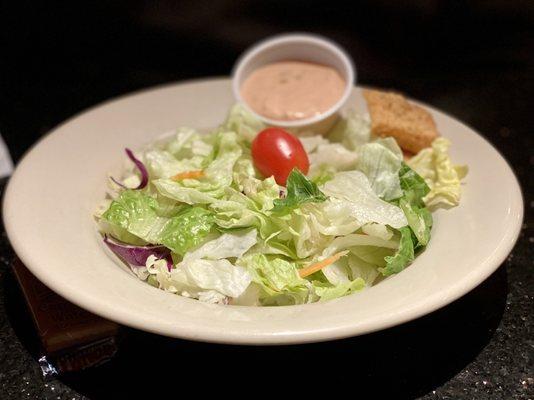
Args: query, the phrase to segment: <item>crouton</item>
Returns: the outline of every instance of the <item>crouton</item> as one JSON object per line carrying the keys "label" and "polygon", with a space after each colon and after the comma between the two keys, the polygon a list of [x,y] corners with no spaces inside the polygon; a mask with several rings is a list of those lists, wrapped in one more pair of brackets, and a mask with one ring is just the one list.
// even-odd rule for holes
{"label": "crouton", "polygon": [[371,120],[371,130],[373,134],[382,137],[391,136],[395,138],[401,148],[411,153],[417,153],[422,149],[430,146],[433,140],[439,136],[435,123],[430,113],[418,106],[410,103],[401,95],[395,93],[372,90],[364,90],[363,94],[366,100]]}

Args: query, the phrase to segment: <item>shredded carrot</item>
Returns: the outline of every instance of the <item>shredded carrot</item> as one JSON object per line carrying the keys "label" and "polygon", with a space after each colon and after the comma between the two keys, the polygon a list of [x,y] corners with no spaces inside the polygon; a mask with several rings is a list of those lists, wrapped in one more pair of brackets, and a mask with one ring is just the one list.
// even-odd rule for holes
{"label": "shredded carrot", "polygon": [[350,252],[346,250],[326,258],[323,260],[318,262],[299,270],[299,277],[303,278],[312,274],[318,271],[335,262]]}
{"label": "shredded carrot", "polygon": [[191,171],[188,171],[176,174],[171,179],[175,181],[178,181],[186,179],[196,179],[201,178],[205,176],[204,172],[201,170],[195,170]]}

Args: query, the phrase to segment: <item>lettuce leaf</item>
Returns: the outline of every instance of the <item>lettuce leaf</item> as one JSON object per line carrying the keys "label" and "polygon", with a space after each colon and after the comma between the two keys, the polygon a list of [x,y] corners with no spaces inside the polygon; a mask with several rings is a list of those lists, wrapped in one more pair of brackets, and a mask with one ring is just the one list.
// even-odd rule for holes
{"label": "lettuce leaf", "polygon": [[[131,244],[140,244],[139,239],[147,243],[159,244],[160,235],[168,221],[168,218],[157,215],[158,205],[157,200],[141,190],[124,190],[116,200],[112,201],[108,209],[102,214],[102,220],[107,222],[107,224],[100,225],[104,232],[109,234],[119,240]],[[132,237],[138,238],[137,241]]]}
{"label": "lettuce leaf", "polygon": [[461,180],[466,176],[468,171],[467,166],[452,165],[448,152],[451,143],[446,138],[436,138],[432,144],[432,148],[422,150],[408,161],[408,165],[418,173],[426,182],[430,188],[430,190],[423,199],[425,204],[429,209],[434,210],[438,208],[450,208],[458,205],[461,197]]}
{"label": "lettuce leaf", "polygon": [[190,207],[181,212],[177,215],[169,220],[160,234],[159,240],[155,243],[161,243],[170,249],[175,253],[183,256],[189,249],[193,248],[203,242],[205,238],[211,230],[214,220],[212,213],[204,208],[196,207]]}
{"label": "lettuce leaf", "polygon": [[415,256],[414,251],[414,242],[412,238],[412,230],[408,227],[404,227],[399,230],[401,235],[399,247],[395,255],[385,257],[386,266],[378,269],[382,274],[386,276],[398,273],[414,260]]}
{"label": "lettuce leaf", "polygon": [[259,302],[263,305],[285,305],[304,304],[311,300],[310,283],[305,279],[299,277],[296,264],[285,260],[279,257],[267,256],[263,254],[257,254],[240,260],[241,265],[245,265],[252,277],[253,282],[259,286],[260,290],[258,294]]}
{"label": "lettuce leaf", "polygon": [[310,175],[315,175],[319,169],[326,165],[338,171],[350,170],[356,168],[358,156],[356,152],[348,150],[346,147],[338,143],[326,143],[318,145],[314,152],[309,153],[308,155],[310,163]]}
{"label": "lettuce leaf", "polygon": [[386,202],[382,200],[375,194],[367,177],[361,171],[348,171],[336,173],[335,178],[323,185],[322,190],[325,194],[334,198],[341,200],[345,212],[351,215],[359,221],[361,225],[373,222],[397,228],[407,225],[407,221],[401,209],[395,205]]}
{"label": "lettuce leaf", "polygon": [[354,112],[349,112],[346,117],[340,119],[334,126],[328,134],[328,139],[333,142],[341,143],[346,148],[353,151],[357,149],[357,147],[370,141],[371,135],[371,127],[369,118],[367,118]]}
{"label": "lettuce leaf", "polygon": [[225,130],[236,132],[240,138],[248,142],[252,142],[258,132],[264,129],[266,125],[254,116],[240,104],[235,104],[231,109],[224,123],[221,128]]}
{"label": "lettuce leaf", "polygon": [[403,162],[399,172],[400,184],[404,194],[401,198],[394,201],[401,208],[405,215],[408,222],[408,227],[400,228],[400,245],[394,256],[385,256],[386,265],[379,270],[385,275],[390,275],[401,271],[414,260],[415,255],[415,251],[425,247],[429,243],[433,221],[430,211],[425,206],[423,199],[430,190],[423,178]]}
{"label": "lettuce leaf", "polygon": [[202,169],[204,162],[204,157],[200,156],[195,156],[191,158],[183,159],[178,160],[173,154],[165,150],[154,149],[146,152],[143,157],[143,160],[148,170],[151,181],[163,178],[169,178],[179,173],[187,171]]}
{"label": "lettuce leaf", "polygon": [[209,290],[213,290],[225,296],[232,297],[238,297],[244,292],[251,282],[251,275],[242,267],[234,265],[225,258],[216,260],[194,259],[188,259],[179,264],[177,268],[182,270],[186,275],[189,286],[193,286],[202,289],[200,293]]}
{"label": "lettuce leaf", "polygon": [[334,286],[332,286],[321,282],[313,281],[315,293],[320,297],[320,301],[326,301],[330,300],[351,294],[357,291],[361,290],[366,287],[366,282],[361,278],[357,278],[352,281],[344,282]]}
{"label": "lettuce leaf", "polygon": [[285,198],[274,200],[274,207],[271,211],[279,213],[287,212],[305,203],[312,202],[322,202],[326,200],[326,196],[320,191],[316,184],[307,179],[299,170],[293,169],[289,175],[287,182],[287,192]]}
{"label": "lettuce leaf", "polygon": [[[184,170],[196,170],[200,169],[207,164],[203,169],[204,173],[204,177],[197,179],[185,179],[180,181],[176,181],[168,178],[179,172],[183,172],[184,169],[177,170],[178,167],[177,160],[173,161],[173,157],[170,153],[160,152],[160,154],[166,154],[166,161],[161,161],[160,170],[164,165],[166,169],[165,174],[159,173],[160,179],[156,179],[151,182],[160,194],[171,199],[193,205],[196,204],[209,204],[222,197],[224,193],[225,188],[231,185],[233,180],[233,169],[236,162],[242,154],[242,150],[237,141],[237,135],[233,132],[220,132],[213,135],[215,139],[212,153],[208,156],[203,158],[200,164],[190,165]],[[154,168],[153,164],[150,168]]]}
{"label": "lettuce leaf", "polygon": [[375,142],[362,145],[357,150],[358,157],[357,168],[366,175],[375,193],[381,198],[387,201],[401,197],[403,193],[401,187],[399,177],[399,171],[401,167],[402,159],[402,155],[400,156],[379,142]]}
{"label": "lettuce leaf", "polygon": [[146,262],[147,281],[153,285],[172,293],[176,293],[186,297],[196,298],[202,301],[214,303],[222,303],[229,297],[238,297],[247,289],[251,282],[251,277],[245,268],[231,264],[227,259],[213,260],[207,260],[199,258],[190,258],[181,262],[173,269],[169,271],[165,265],[165,260],[158,260],[152,256]]}
{"label": "lettuce leaf", "polygon": [[270,177],[263,180],[257,178],[251,157],[247,155],[236,162],[234,169],[234,184],[237,190],[241,192],[255,203],[255,209],[265,211],[272,209],[274,200],[279,198],[280,188],[274,179],[274,177]]}
{"label": "lettuce leaf", "polygon": [[215,135],[201,134],[192,128],[182,127],[177,129],[173,139],[165,145],[164,149],[173,155],[177,160],[190,159],[196,157],[205,158],[204,162],[209,161],[211,155],[213,151]]}
{"label": "lettuce leaf", "polygon": [[408,223],[418,242],[414,245],[426,246],[430,239],[430,233],[433,223],[432,215],[429,210],[425,207],[424,198],[430,190],[424,180],[418,174],[405,164],[403,164],[399,173],[401,185],[403,192],[403,197],[398,200],[398,204],[403,211],[407,219]]}
{"label": "lettuce leaf", "polygon": [[242,257],[244,253],[248,251],[253,245],[257,243],[257,231],[254,229],[249,231],[243,231],[231,233],[226,233],[215,239],[207,242],[197,249],[189,252],[184,257],[184,261],[195,259],[199,259],[218,260],[226,258],[237,258]]}
{"label": "lettuce leaf", "polygon": [[404,198],[399,199],[399,206],[403,211],[408,221],[409,226],[415,235],[420,245],[425,246],[427,245],[430,239],[430,233],[433,222],[431,213],[428,209],[409,202]]}
{"label": "lettuce leaf", "polygon": [[399,175],[401,187],[403,191],[403,196],[408,202],[413,203],[419,206],[424,206],[424,197],[429,193],[430,189],[423,178],[410,167],[406,164],[402,163],[401,169],[399,171]]}

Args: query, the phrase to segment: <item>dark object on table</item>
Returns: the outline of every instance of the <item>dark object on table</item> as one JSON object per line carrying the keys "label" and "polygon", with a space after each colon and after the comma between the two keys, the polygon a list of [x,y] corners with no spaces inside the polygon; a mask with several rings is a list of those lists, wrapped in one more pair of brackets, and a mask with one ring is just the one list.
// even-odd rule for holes
{"label": "dark object on table", "polygon": [[20,260],[16,259],[13,263],[13,270],[21,288],[38,333],[42,347],[42,355],[38,361],[44,376],[48,377],[67,372],[77,371],[104,363],[113,357],[117,350],[117,338],[119,331],[118,325],[88,312],[67,301],[49,289],[32,275]]}

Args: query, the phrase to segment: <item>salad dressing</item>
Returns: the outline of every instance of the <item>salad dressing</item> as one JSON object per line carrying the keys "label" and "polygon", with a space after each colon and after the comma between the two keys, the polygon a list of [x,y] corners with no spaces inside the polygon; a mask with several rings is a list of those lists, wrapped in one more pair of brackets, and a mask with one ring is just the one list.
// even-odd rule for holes
{"label": "salad dressing", "polygon": [[266,65],[255,70],[243,83],[241,87],[241,94],[245,102],[257,113],[271,119],[289,121],[311,118],[327,111],[335,105],[342,97],[345,89],[346,83],[337,70],[328,66],[313,63],[297,61],[282,61]]}

